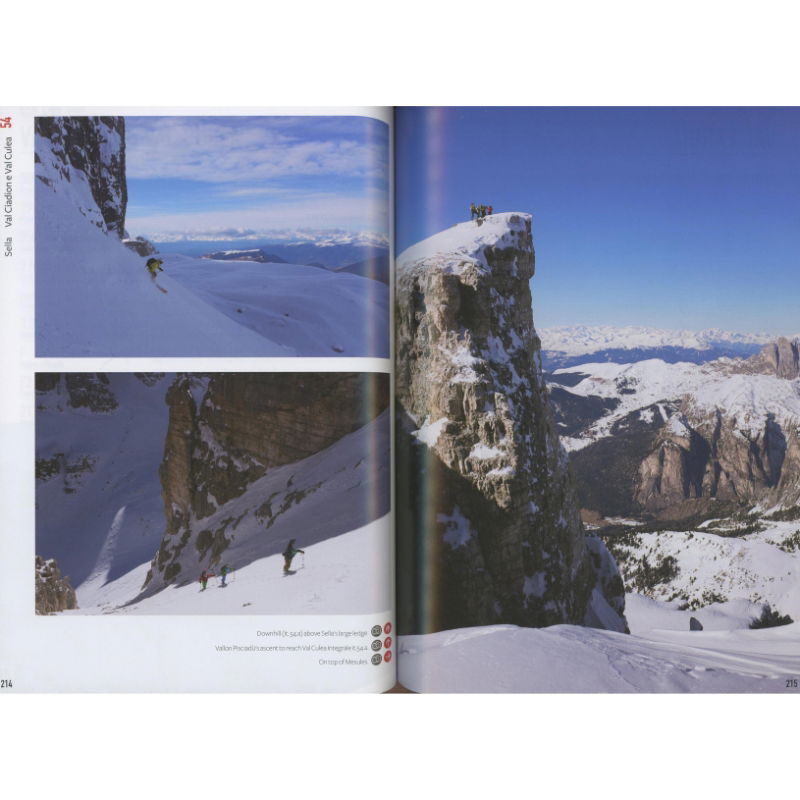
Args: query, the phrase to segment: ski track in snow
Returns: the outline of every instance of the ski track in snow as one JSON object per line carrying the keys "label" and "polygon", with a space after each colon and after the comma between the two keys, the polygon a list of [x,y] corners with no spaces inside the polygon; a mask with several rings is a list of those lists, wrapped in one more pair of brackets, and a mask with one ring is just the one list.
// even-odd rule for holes
{"label": "ski track in snow", "polygon": [[172,585],[152,596],[130,605],[126,605],[138,595],[150,564],[142,564],[120,578],[102,587],[78,587],[79,609],[62,613],[69,615],[122,614],[172,615],[195,614],[361,614],[386,611],[392,606],[389,546],[390,521],[387,515],[361,528],[304,548],[306,554],[297,555],[292,564],[293,574],[283,576],[283,558],[280,554],[253,561],[227,577],[228,585],[222,588],[219,577],[212,577],[204,592],[197,580],[183,586]]}

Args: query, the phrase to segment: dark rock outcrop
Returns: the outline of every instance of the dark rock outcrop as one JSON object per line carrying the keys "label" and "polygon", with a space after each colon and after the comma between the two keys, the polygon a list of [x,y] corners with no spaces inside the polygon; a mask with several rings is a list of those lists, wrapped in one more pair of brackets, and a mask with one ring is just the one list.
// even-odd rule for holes
{"label": "dark rock outcrop", "polygon": [[36,373],[35,382],[37,396],[41,397],[49,395],[59,398],[64,405],[74,408],[86,408],[91,411],[102,413],[110,412],[118,407],[118,402],[110,386],[108,376],[104,373]]}
{"label": "dark rock outcrop", "polygon": [[35,559],[35,575],[36,579],[35,592],[35,606],[36,614],[45,615],[58,613],[65,610],[78,608],[75,591],[71,585],[68,577],[62,577],[55,559],[46,560],[37,555]]}
{"label": "dark rock outcrop", "polygon": [[51,187],[57,177],[71,183],[85,178],[101,218],[95,221],[103,229],[121,239],[124,235],[127,194],[125,167],[125,128],[124,117],[101,116],[93,117],[67,116],[63,117],[36,117],[35,122],[35,133],[50,141],[46,149],[36,145],[37,178]]}
{"label": "dark rock outcrop", "polygon": [[753,372],[774,375],[781,378],[792,379],[800,377],[800,339],[789,340],[785,337],[779,337],[776,341],[764,346],[759,353],[750,358],[744,363],[742,371]]}
{"label": "dark rock outcrop", "polygon": [[397,357],[398,467],[397,471],[398,609],[401,633],[421,633],[456,627],[504,623],[532,626],[574,623],[624,630],[624,588],[613,560],[599,539],[588,542],[582,528],[566,456],[559,443],[541,370],[538,339],[533,326],[529,282],[535,268],[529,215],[499,213],[482,224],[464,223],[410,248],[398,258],[396,339]]}
{"label": "dark rock outcrop", "polygon": [[126,247],[134,252],[138,255],[144,257],[158,253],[157,248],[148,240],[145,237],[139,236],[135,238],[124,238],[123,243]]}

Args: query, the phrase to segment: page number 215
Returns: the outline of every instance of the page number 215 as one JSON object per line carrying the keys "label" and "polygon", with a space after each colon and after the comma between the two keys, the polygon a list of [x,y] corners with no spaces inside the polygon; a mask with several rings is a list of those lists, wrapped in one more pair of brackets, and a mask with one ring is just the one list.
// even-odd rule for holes
{"label": "page number 215", "polygon": [[797,677],[792,679],[786,679],[786,684],[785,688],[794,688],[794,689],[798,688],[798,681]]}

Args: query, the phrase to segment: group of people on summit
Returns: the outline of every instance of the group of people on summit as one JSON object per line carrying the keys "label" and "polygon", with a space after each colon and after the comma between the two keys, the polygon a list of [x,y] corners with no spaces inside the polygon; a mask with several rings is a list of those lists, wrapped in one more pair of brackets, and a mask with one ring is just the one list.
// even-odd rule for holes
{"label": "group of people on summit", "polygon": [[[291,567],[292,561],[297,554],[301,554],[305,555],[305,551],[294,546],[297,539],[292,538],[289,542],[282,554],[284,560],[283,575],[291,574]],[[199,578],[199,581],[202,587],[201,591],[206,590],[209,579],[217,574],[209,570],[203,570]],[[228,565],[223,565],[220,570],[219,574],[221,578],[220,587],[227,587],[226,578],[232,571]]]}
{"label": "group of people on summit", "polygon": [[476,219],[480,220],[493,213],[493,208],[491,205],[487,206],[482,204],[478,206],[471,202],[470,207],[471,219]]}

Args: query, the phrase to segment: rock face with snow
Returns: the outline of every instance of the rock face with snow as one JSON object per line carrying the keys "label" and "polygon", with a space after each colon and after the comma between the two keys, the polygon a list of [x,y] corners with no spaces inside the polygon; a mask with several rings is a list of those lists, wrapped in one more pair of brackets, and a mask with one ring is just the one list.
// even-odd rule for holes
{"label": "rock face with snow", "polygon": [[[192,553],[189,561],[194,565],[199,554],[214,566],[230,544],[237,521],[231,518],[205,528],[210,517],[242,494],[270,470],[302,460],[321,451],[370,422],[389,405],[387,376],[355,373],[227,373],[208,376],[183,376],[174,382],[167,393],[169,420],[160,475],[167,528],[147,579],[148,591],[185,577],[186,552]],[[280,510],[267,495],[261,500],[262,523],[268,526],[270,518]],[[282,502],[291,505],[302,500],[307,488],[296,487],[292,497],[282,497]]]}
{"label": "rock face with snow", "polygon": [[789,440],[775,417],[768,417],[761,429],[743,430],[732,417],[719,408],[711,415],[678,416],[671,424],[667,424],[656,437],[654,450],[642,461],[634,488],[634,500],[643,510],[677,516],[706,511],[711,500],[735,503],[753,504],[762,500],[771,505],[781,501],[791,504],[797,499],[797,478],[800,468],[797,431],[791,431]]}
{"label": "rock face with snow", "polygon": [[67,577],[62,577],[55,558],[46,560],[36,555],[35,564],[36,577],[35,594],[35,606],[37,614],[44,615],[57,613],[65,610],[77,608],[76,594]]}
{"label": "rock face with snow", "polygon": [[781,378],[792,379],[800,377],[800,339],[789,340],[785,337],[779,337],[776,341],[769,343],[756,355],[747,360],[745,367],[746,371],[751,371],[774,375]]}
{"label": "rock face with snow", "polygon": [[83,183],[87,184],[92,202],[78,202],[82,212],[104,231],[112,233],[122,240],[124,235],[127,200],[127,189],[125,169],[125,130],[124,117],[37,117],[35,124],[36,135],[48,141],[36,148],[37,178],[52,188],[61,181],[71,183],[76,197],[81,193]]}
{"label": "rock face with snow", "polygon": [[398,405],[398,598],[401,633],[420,633],[449,628],[506,622],[535,627],[568,622],[625,630],[622,582],[612,560],[599,540],[586,543],[565,455],[555,431],[539,361],[539,343],[533,324],[529,284],[534,268],[530,215],[509,213],[455,226],[412,247],[398,257],[396,345],[397,351],[396,390]]}
{"label": "rock face with snow", "polygon": [[797,343],[784,338],[764,347],[760,353],[746,360],[722,359],[705,365],[669,364],[657,360],[628,364],[586,364],[556,373],[552,379],[564,383],[551,387],[557,402],[559,425],[571,434],[567,442],[577,476],[582,505],[607,516],[647,513],[669,520],[710,512],[714,504],[745,505],[792,505],[800,502],[800,380],[797,373]]}

